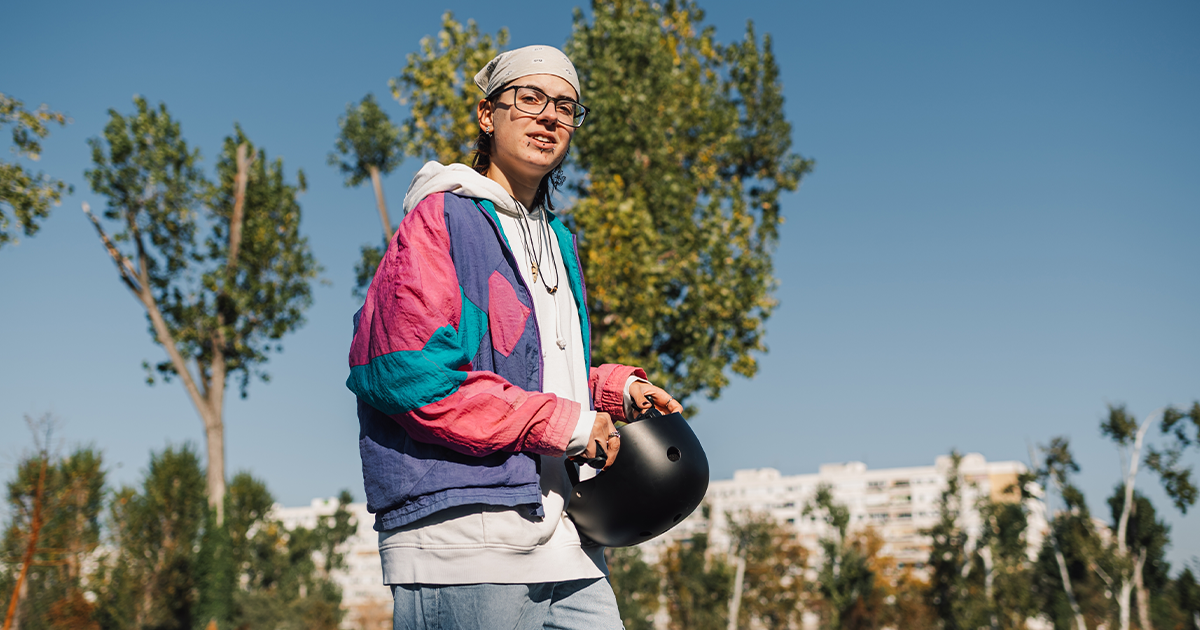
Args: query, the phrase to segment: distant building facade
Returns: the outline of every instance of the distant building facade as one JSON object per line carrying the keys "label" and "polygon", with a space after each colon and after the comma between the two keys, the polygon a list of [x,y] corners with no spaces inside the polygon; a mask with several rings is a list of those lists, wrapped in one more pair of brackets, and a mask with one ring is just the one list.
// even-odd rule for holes
{"label": "distant building facade", "polygon": [[[938,521],[938,503],[952,470],[951,457],[941,456],[930,466],[872,469],[859,462],[820,465],[816,474],[786,476],[771,468],[735,471],[733,479],[711,481],[704,505],[671,531],[640,546],[647,561],[654,563],[671,543],[705,532],[714,550],[729,548],[729,518],[749,513],[766,514],[795,529],[799,542],[816,553],[819,539],[830,534],[824,521],[802,513],[820,485],[829,484],[835,500],[849,508],[851,532],[872,527],[883,540],[882,554],[894,558],[901,568],[923,569],[931,550],[931,539],[921,532]],[[361,502],[347,506],[357,521],[357,530],[344,546],[347,567],[334,572],[333,578],[341,588],[347,616],[342,625],[345,630],[390,630],[392,606],[390,589],[383,584],[377,532],[373,530],[374,518]],[[988,462],[978,453],[963,455],[958,470],[965,483],[959,524],[972,536],[977,536],[982,523],[976,507],[982,497],[998,501],[1019,501],[1016,484],[1026,465],[1015,461]],[[337,499],[314,499],[309,506],[288,508],[276,505],[273,514],[289,529],[297,526],[314,527],[317,517],[332,514],[337,509]],[[1040,547],[1047,526],[1040,502],[1031,502],[1027,542],[1032,554]]]}
{"label": "distant building facade", "polygon": [[[733,479],[711,481],[705,500],[707,510],[698,510],[667,535],[643,545],[645,555],[653,561],[673,541],[688,538],[699,532],[707,533],[713,549],[726,549],[729,544],[729,518],[749,513],[766,514],[795,529],[799,541],[812,552],[819,550],[818,539],[831,533],[823,519],[802,514],[821,484],[830,486],[835,501],[846,506],[850,514],[850,532],[872,527],[885,543],[880,553],[896,560],[898,566],[922,569],[929,558],[931,539],[920,532],[938,522],[938,504],[952,469],[951,457],[941,455],[932,466],[872,469],[860,462],[821,465],[816,474],[785,476],[770,468],[735,471]],[[964,482],[959,524],[970,535],[977,535],[982,522],[976,506],[982,497],[998,501],[1019,501],[1018,476],[1027,470],[1024,464],[1014,461],[989,462],[978,453],[963,455],[958,470]],[[1030,502],[1029,543],[1031,550],[1039,548],[1046,525],[1040,502]]]}

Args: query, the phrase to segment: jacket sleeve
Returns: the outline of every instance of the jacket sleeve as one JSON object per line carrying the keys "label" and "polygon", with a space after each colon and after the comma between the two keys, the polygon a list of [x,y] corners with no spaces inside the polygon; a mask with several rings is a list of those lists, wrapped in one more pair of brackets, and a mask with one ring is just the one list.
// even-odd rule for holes
{"label": "jacket sleeve", "polygon": [[646,379],[646,374],[642,369],[618,364],[604,364],[597,368],[591,368],[589,382],[596,410],[609,413],[614,421],[627,421],[624,402],[624,386],[630,376]]}
{"label": "jacket sleeve", "polygon": [[545,393],[524,391],[492,372],[472,370],[469,362],[479,347],[479,327],[461,319],[481,316],[473,311],[464,315],[462,294],[451,256],[441,193],[425,197],[401,223],[377,271],[357,321],[349,358],[350,374],[346,386],[363,401],[394,419],[416,440],[441,445],[466,455],[481,456],[500,451],[562,455],[580,415],[580,404]]}

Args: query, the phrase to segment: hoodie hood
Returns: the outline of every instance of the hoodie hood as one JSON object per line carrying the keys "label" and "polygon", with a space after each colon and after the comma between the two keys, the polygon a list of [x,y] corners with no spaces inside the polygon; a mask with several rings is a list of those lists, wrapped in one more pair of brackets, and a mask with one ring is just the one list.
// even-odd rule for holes
{"label": "hoodie hood", "polygon": [[405,216],[423,199],[429,195],[444,192],[451,192],[463,196],[490,200],[494,204],[497,210],[513,216],[519,216],[525,209],[498,183],[478,173],[464,164],[457,163],[446,166],[434,161],[428,161],[414,176],[404,199],[403,208]]}

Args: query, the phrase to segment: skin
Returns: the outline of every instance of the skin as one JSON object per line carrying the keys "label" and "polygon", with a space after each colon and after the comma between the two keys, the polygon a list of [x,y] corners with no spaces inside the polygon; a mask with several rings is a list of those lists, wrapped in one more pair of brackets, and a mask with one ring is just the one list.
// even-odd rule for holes
{"label": "skin", "polygon": [[[491,162],[486,176],[499,184],[526,207],[532,206],[537,189],[543,177],[557,166],[564,159],[575,129],[558,122],[551,105],[537,115],[522,112],[513,106],[514,90],[502,93],[495,105],[485,99],[478,101],[477,112],[481,131],[493,133]],[[605,468],[613,464],[621,446],[610,413],[597,412],[587,449],[582,453],[587,459],[595,456],[597,442],[604,445],[607,456]],[[630,394],[636,408],[644,411],[653,405],[664,413],[681,412],[683,407],[665,391],[649,383],[635,382],[630,387]],[[578,95],[569,82],[555,75],[538,74],[521,77],[514,83],[538,88],[551,97],[578,100]]]}

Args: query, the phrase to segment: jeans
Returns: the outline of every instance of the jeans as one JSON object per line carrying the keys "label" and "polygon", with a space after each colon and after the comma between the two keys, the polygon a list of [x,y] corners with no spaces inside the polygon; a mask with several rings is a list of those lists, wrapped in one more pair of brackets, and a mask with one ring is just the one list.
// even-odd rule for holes
{"label": "jeans", "polygon": [[426,585],[392,585],[394,603],[393,630],[624,630],[613,591],[606,578],[594,578],[552,583],[510,584]]}

